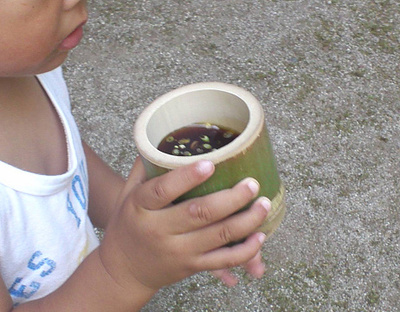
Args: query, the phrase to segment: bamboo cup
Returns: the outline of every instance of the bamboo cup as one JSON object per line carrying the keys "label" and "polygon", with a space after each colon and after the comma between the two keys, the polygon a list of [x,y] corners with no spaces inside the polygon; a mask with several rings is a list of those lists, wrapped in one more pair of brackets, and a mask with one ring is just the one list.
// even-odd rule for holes
{"label": "bamboo cup", "polygon": [[[134,128],[134,137],[137,148],[143,160],[148,178],[156,177],[180,166],[185,165],[200,159],[207,159],[213,162],[215,166],[215,172],[210,179],[177,199],[177,202],[191,198],[200,196],[231,187],[246,177],[254,177],[260,184],[260,190],[259,194],[267,197],[272,201],[272,209],[262,226],[258,230],[269,236],[276,230],[283,219],[285,212],[284,187],[279,177],[273,151],[265,124],[265,119],[263,109],[257,99],[248,91],[233,85],[215,82],[204,82],[181,87],[159,97],[146,108],[137,119]],[[173,156],[160,151],[156,148],[163,138],[175,130],[194,123],[209,123],[235,130],[241,133],[237,138],[227,145],[208,153],[191,156]]]}

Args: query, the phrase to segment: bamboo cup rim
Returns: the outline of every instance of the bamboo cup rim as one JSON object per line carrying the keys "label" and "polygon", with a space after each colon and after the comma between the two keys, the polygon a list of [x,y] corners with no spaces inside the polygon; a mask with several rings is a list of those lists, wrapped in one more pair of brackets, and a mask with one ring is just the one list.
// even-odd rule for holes
{"label": "bamboo cup rim", "polygon": [[[234,85],[218,82],[203,82],[184,86],[171,91],[159,97],[146,107],[139,116],[134,126],[134,139],[140,155],[155,165],[161,167],[168,169],[174,169],[201,159],[206,159],[212,161],[215,165],[246,151],[253,143],[263,129],[264,125],[264,114],[263,109],[258,100],[249,92],[240,87]],[[201,109],[203,105],[212,105],[207,102],[202,102],[203,95],[211,101],[214,97],[217,101],[222,97],[230,99],[241,112],[236,114],[245,115],[245,124],[239,136],[229,144],[214,151],[204,154],[189,156],[176,156],[167,154],[162,152],[157,149],[158,144],[165,135],[179,128],[170,129],[168,133],[162,133],[157,139],[152,138],[163,126],[163,122],[153,116],[165,119],[165,123],[169,123],[175,117],[180,118],[181,127],[194,123],[189,120],[197,122],[213,122],[209,120],[194,120],[195,113],[191,113],[192,109],[201,115]],[[168,109],[182,107],[179,105],[194,105],[187,108],[189,115],[179,116],[180,111],[176,111],[171,117],[167,116],[169,114]],[[229,104],[225,104],[226,112],[226,116],[233,112]],[[187,102],[191,96],[198,104],[192,104]],[[237,125],[234,121],[232,128]]]}

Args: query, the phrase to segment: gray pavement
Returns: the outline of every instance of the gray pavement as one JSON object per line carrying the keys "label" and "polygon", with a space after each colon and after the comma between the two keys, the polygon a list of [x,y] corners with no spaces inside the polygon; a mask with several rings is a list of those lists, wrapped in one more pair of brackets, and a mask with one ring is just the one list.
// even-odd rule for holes
{"label": "gray pavement", "polygon": [[400,4],[398,0],[200,0],[196,1],[166,0],[142,1],[98,0],[90,1],[91,19],[86,28],[86,36],[81,46],[74,50],[65,68],[75,115],[84,137],[114,169],[126,175],[137,152],[132,137],[132,126],[139,113],[156,97],[179,86],[202,81],[220,81],[238,85],[252,92],[264,105],[267,124],[275,151],[281,176],[287,188],[287,215],[281,227],[264,246],[263,253],[268,271],[260,281],[245,277],[237,287],[228,289],[204,272],[163,290],[144,308],[143,312],[191,311],[400,311],[400,160]]}

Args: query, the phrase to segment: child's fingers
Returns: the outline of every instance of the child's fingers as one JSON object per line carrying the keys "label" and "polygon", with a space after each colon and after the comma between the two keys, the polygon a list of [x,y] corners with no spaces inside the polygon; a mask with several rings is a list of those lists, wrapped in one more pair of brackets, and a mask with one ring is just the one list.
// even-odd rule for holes
{"label": "child's fingers", "polygon": [[159,211],[159,217],[163,219],[168,218],[170,226],[176,234],[180,234],[190,232],[226,218],[236,212],[250,202],[257,194],[259,190],[259,185],[257,181],[252,178],[246,178],[234,186],[233,188],[224,190],[201,197],[192,199],[181,203],[167,210]]}
{"label": "child's fingers", "polygon": [[[270,203],[268,199],[264,197],[261,197],[256,200],[250,208],[244,211],[227,218],[221,221],[193,232],[186,234],[188,238],[196,242],[196,249],[204,252],[215,249],[230,243],[238,241],[249,235],[257,229],[260,226],[267,216],[270,209]],[[204,237],[209,237],[209,239],[204,239]]]}
{"label": "child's fingers", "polygon": [[138,184],[144,183],[146,180],[146,174],[143,162],[140,156],[138,156],[135,160],[134,164],[131,170],[128,178],[126,182],[127,189],[131,189],[133,187]]}
{"label": "child's fingers", "polygon": [[261,251],[258,251],[258,252],[255,257],[251,259],[246,263],[243,266],[246,272],[255,278],[261,278],[262,276],[265,272],[265,266],[262,260]]}
{"label": "child's fingers", "polygon": [[[250,275],[255,278],[261,278],[265,271],[265,266],[262,260],[261,251],[259,250],[256,255],[256,256],[251,259],[242,266],[246,271]],[[229,287],[235,286],[239,281],[237,277],[232,273],[230,269],[224,268],[226,269],[221,269],[212,271],[211,274],[215,277],[219,279],[226,285]]]}
{"label": "child's fingers", "polygon": [[201,160],[192,164],[178,168],[165,174],[147,181],[140,187],[135,189],[133,196],[135,197],[135,202],[145,209],[154,210],[162,208],[169,204],[177,198],[203,182],[213,174],[214,170],[214,165],[209,161]]}
{"label": "child's fingers", "polygon": [[118,204],[120,205],[123,200],[125,200],[126,196],[138,185],[144,183],[146,180],[146,174],[144,166],[140,156],[138,156],[135,160],[135,161],[131,170],[128,178],[120,195],[119,196],[119,200]]}
{"label": "child's fingers", "polygon": [[236,267],[244,264],[248,262],[256,256],[265,240],[266,237],[264,233],[257,232],[259,233],[254,233],[247,238],[245,242],[235,245],[231,247],[224,247],[210,251],[199,258],[196,269],[200,271],[203,270],[218,270]]}
{"label": "child's fingers", "polygon": [[212,275],[222,281],[226,286],[230,287],[235,286],[238,282],[238,278],[229,270],[231,269],[222,269],[218,270],[215,270],[211,272]]}

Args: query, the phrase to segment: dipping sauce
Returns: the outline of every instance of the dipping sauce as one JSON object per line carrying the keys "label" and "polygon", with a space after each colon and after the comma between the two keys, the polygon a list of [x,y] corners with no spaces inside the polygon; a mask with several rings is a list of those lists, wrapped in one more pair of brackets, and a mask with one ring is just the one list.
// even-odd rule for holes
{"label": "dipping sauce", "polygon": [[220,148],[228,144],[238,137],[240,133],[234,130],[225,128],[220,126],[208,123],[195,123],[176,130],[167,135],[160,143],[157,148],[161,151],[168,154],[176,156],[189,156],[202,154],[210,152]]}

